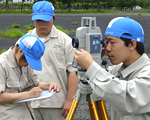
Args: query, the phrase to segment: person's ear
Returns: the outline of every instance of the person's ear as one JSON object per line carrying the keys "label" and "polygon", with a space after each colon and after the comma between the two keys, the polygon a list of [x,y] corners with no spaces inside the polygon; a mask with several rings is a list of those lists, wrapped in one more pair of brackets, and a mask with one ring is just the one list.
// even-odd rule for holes
{"label": "person's ear", "polygon": [[19,48],[18,53],[22,55],[24,54],[22,50]]}
{"label": "person's ear", "polygon": [[136,40],[132,39],[131,41],[130,48],[132,50],[136,48],[137,44]]}

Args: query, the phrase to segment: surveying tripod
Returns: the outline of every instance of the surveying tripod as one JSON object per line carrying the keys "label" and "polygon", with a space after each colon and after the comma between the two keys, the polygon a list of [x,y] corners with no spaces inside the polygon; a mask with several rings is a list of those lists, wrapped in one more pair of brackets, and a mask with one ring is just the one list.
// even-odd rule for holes
{"label": "surveying tripod", "polygon": [[92,89],[88,83],[84,80],[86,78],[82,77],[80,78],[78,79],[80,79],[80,83],[78,87],[78,89],[75,96],[73,101],[69,112],[66,120],[73,120],[74,115],[78,106],[81,95],[85,94],[86,95],[86,99],[88,103],[89,107],[90,114],[91,120],[109,120],[108,117],[105,105],[104,100],[95,101],[96,97],[95,99],[96,96],[92,93]]}

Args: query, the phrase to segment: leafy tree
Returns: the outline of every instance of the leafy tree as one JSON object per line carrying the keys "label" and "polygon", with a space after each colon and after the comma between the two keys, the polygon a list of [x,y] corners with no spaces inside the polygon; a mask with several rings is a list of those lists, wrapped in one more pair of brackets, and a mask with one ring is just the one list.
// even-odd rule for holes
{"label": "leafy tree", "polygon": [[97,10],[99,13],[100,9],[100,0],[97,0]]}
{"label": "leafy tree", "polygon": [[8,1],[10,0],[6,0],[6,6],[5,4],[6,8],[7,12],[9,8],[8,7]]}
{"label": "leafy tree", "polygon": [[[107,3],[107,7],[115,7],[119,8],[126,7],[132,7],[136,5],[137,1],[137,0],[101,0],[102,2],[106,2]],[[139,0],[140,1],[142,0]],[[149,0],[147,0],[147,1],[148,1]]]}
{"label": "leafy tree", "polygon": [[148,8],[150,5],[150,0],[135,0],[137,1],[137,5],[141,6],[142,7]]}
{"label": "leafy tree", "polygon": [[68,6],[69,11],[71,11],[71,3],[75,3],[77,1],[75,0],[58,0],[58,2],[61,2],[63,4],[67,4]]}

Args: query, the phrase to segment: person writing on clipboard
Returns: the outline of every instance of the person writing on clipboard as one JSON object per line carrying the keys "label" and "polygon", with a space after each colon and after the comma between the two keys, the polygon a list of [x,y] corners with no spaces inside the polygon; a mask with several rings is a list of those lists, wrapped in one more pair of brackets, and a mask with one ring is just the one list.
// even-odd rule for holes
{"label": "person writing on clipboard", "polygon": [[[17,43],[17,44],[9,49],[5,52],[0,55],[0,109],[0,119],[3,120],[35,120],[30,104],[30,103],[25,102],[19,103],[15,103],[13,102],[30,98],[38,97],[42,94],[42,90],[47,90],[52,91],[50,90],[54,89],[54,91],[59,92],[61,88],[60,86],[56,84],[51,82],[49,83],[39,82],[37,76],[34,72],[33,69],[40,71],[42,70],[42,67],[41,58],[45,50],[45,46],[43,42],[36,36],[28,34],[21,37],[21,38]],[[33,84],[37,86],[28,91],[24,91],[24,89],[28,88],[33,85]]]}

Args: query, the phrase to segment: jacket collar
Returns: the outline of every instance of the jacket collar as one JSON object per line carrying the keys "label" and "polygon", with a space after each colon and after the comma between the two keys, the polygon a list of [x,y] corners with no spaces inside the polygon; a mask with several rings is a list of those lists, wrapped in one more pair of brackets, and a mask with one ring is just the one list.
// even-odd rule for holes
{"label": "jacket collar", "polygon": [[12,47],[10,47],[7,52],[7,54],[8,52],[7,57],[9,61],[8,64],[13,68],[14,68],[18,67],[17,63],[12,51]]}
{"label": "jacket collar", "polygon": [[[55,26],[53,24],[51,31],[49,35],[45,38],[44,43],[50,40],[50,38],[53,39],[53,38],[57,38],[58,37],[57,32],[57,30]],[[31,34],[39,37],[36,31],[36,28],[35,28],[28,34]]]}
{"label": "jacket collar", "polygon": [[141,57],[129,66],[126,68],[122,65],[119,71],[121,71],[121,73],[124,79],[126,77],[133,72],[137,70],[138,70],[144,66],[147,61],[148,63],[149,57],[144,53]]}

